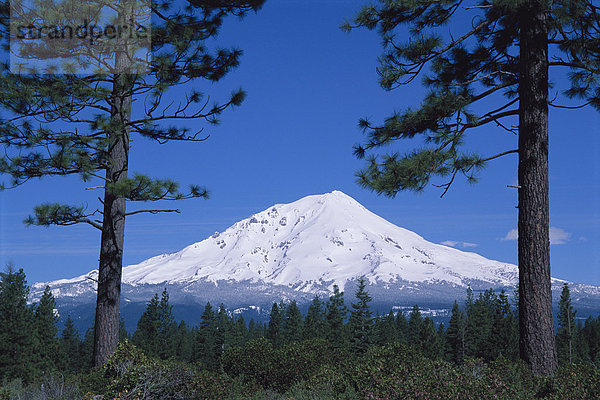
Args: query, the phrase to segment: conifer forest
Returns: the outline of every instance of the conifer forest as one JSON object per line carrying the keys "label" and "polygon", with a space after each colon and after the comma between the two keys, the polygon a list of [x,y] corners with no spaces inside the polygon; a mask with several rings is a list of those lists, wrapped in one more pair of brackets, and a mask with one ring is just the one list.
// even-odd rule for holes
{"label": "conifer forest", "polygon": [[354,294],[345,294],[336,287],[330,298],[315,297],[304,316],[294,301],[273,303],[268,322],[247,321],[230,313],[224,305],[206,304],[195,326],[174,320],[167,290],[150,298],[134,332],[127,332],[121,320],[118,350],[103,367],[93,367],[93,327],[79,333],[68,315],[59,329],[53,294],[48,289],[36,304],[28,304],[28,288],[24,271],[12,269],[1,274],[0,293],[0,367],[3,399],[377,399],[466,399],[487,398],[510,399],[595,399],[600,391],[600,316],[580,320],[572,306],[568,285],[564,285],[556,320],[557,325],[556,342],[560,368],[554,377],[535,377],[518,355],[518,303],[512,294],[490,290],[475,295],[469,288],[461,302],[455,300],[448,325],[437,324],[429,317],[423,317],[417,304],[408,314],[400,312],[375,315],[369,306],[372,300],[362,278]]}

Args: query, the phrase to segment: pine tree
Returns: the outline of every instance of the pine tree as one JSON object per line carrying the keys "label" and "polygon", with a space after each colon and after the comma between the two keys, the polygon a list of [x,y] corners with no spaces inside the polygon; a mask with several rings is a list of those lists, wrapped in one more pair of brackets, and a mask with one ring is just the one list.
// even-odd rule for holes
{"label": "pine tree", "polygon": [[333,287],[334,291],[327,303],[327,312],[326,316],[327,326],[327,332],[326,337],[330,344],[335,348],[340,348],[345,347],[347,338],[347,336],[344,323],[347,315],[347,308],[344,302],[344,292],[340,292],[339,287],[335,284]]}
{"label": "pine tree", "polygon": [[302,316],[295,300],[292,300],[288,306],[287,305],[285,316],[283,320],[283,334],[285,343],[287,344],[300,341],[302,339],[303,329],[303,323]]}
{"label": "pine tree", "polygon": [[323,304],[321,300],[318,296],[315,296],[312,301],[307,311],[305,318],[303,332],[303,339],[324,338],[326,333],[325,322],[325,314],[323,308]]}
{"label": "pine tree", "polygon": [[465,351],[467,356],[472,357],[482,358],[488,361],[492,359],[492,336],[494,309],[496,301],[496,297],[492,289],[479,294],[479,296],[467,310],[467,322],[465,340]]}
{"label": "pine tree", "polygon": [[448,359],[458,364],[462,363],[465,357],[465,347],[466,325],[466,320],[465,315],[458,305],[457,301],[455,301],[453,306],[446,337],[447,337],[448,349],[447,348]]}
{"label": "pine tree", "polygon": [[283,344],[282,329],[283,319],[281,314],[279,305],[274,302],[270,313],[270,317],[266,334],[266,338],[269,339],[275,348],[279,347]]}
{"label": "pine tree", "polygon": [[193,357],[194,346],[193,339],[194,337],[192,333],[185,322],[186,321],[181,321],[177,327],[176,331],[173,338],[174,344],[175,357],[179,360],[187,362],[193,362]]}
{"label": "pine tree", "polygon": [[408,326],[408,344],[415,347],[420,348],[421,346],[421,333],[423,329],[423,318],[420,311],[418,305],[414,305],[412,310],[409,315]]}
{"label": "pine tree", "polygon": [[59,356],[59,343],[57,335],[58,331],[57,325],[58,317],[55,313],[56,306],[54,296],[47,285],[38,303],[35,307],[34,316],[34,330],[35,334],[38,369],[43,372],[50,372],[56,368]]}
{"label": "pine tree", "polygon": [[444,354],[444,345],[443,338],[437,330],[433,321],[430,317],[424,317],[421,329],[419,343],[420,341],[420,347],[422,354],[429,358],[434,359],[442,358]]}
{"label": "pine tree", "polygon": [[403,312],[399,310],[396,316],[396,326],[399,343],[408,344],[409,337],[409,333],[408,322]]}
{"label": "pine tree", "polygon": [[[245,0],[230,2],[210,2],[157,0],[134,8],[134,0],[109,3],[86,1],[73,8],[71,1],[54,2],[52,7],[13,7],[10,20],[35,21],[42,26],[53,26],[55,21],[79,21],[108,14],[116,19],[112,24],[127,26],[134,12],[145,9],[151,14],[141,17],[151,22],[151,35],[141,47],[126,41],[126,35],[94,47],[88,40],[72,40],[67,47],[56,46],[54,41],[38,41],[34,47],[26,43],[17,47],[23,51],[22,57],[43,60],[50,58],[67,60],[71,65],[59,74],[50,69],[41,72],[34,69],[40,63],[32,62],[32,70],[19,75],[5,66],[0,74],[0,106],[4,109],[0,123],[0,143],[9,148],[0,159],[0,172],[11,176],[9,187],[19,186],[34,177],[78,175],[103,191],[100,202],[88,210],[86,206],[46,203],[36,207],[26,223],[45,226],[85,223],[101,231],[94,351],[94,365],[102,365],[117,348],[125,218],[134,214],[178,211],[173,209],[137,209],[127,212],[125,203],[207,197],[207,191],[195,185],[184,191],[172,179],[153,179],[141,174],[129,174],[130,136],[137,134],[160,143],[172,141],[202,141],[201,127],[196,133],[170,124],[188,119],[216,124],[218,116],[231,107],[240,105],[245,96],[243,90],[236,91],[225,101],[209,106],[209,96],[200,91],[201,81],[217,82],[240,63],[241,50],[219,49],[213,54],[205,43],[216,36],[227,15],[241,16],[262,6],[264,0]],[[178,99],[167,90],[180,86],[188,92]]]}
{"label": "pine tree", "polygon": [[216,327],[216,316],[210,303],[207,303],[202,314],[201,319],[197,333],[197,338],[196,342],[197,344],[194,359],[200,361],[207,369],[212,370],[216,369],[217,365],[217,361],[215,353],[216,341],[216,336],[217,332]]}
{"label": "pine tree", "polygon": [[596,317],[598,318],[589,317],[586,320],[583,328],[582,329],[582,338],[586,341],[588,349],[588,356],[591,362],[597,365],[600,365],[600,316]]}
{"label": "pine tree", "polygon": [[70,315],[66,319],[61,335],[60,342],[60,361],[59,366],[61,370],[67,373],[71,373],[78,372],[82,369],[83,365],[81,365],[81,356],[80,352],[81,342],[73,321]]}
{"label": "pine tree", "polygon": [[166,287],[161,295],[161,299],[158,305],[158,319],[157,323],[158,327],[157,338],[157,355],[162,359],[167,359],[176,355],[175,342],[175,337],[177,329],[177,325],[172,314],[172,307],[169,302],[169,297]]}
{"label": "pine tree", "polygon": [[513,360],[518,359],[518,321],[512,310],[507,295],[503,289],[496,299],[496,303],[494,309],[491,343],[491,353],[490,358],[494,359],[501,355],[506,358]]}
{"label": "pine tree", "polygon": [[564,282],[559,303],[558,323],[557,340],[556,338],[558,358],[561,363],[573,364],[574,345],[576,330],[576,326],[575,322],[576,318],[576,313],[571,303],[570,290],[568,284]]}
{"label": "pine tree", "polygon": [[361,277],[358,282],[356,293],[355,291],[356,303],[351,303],[351,307],[349,323],[350,337],[352,349],[357,353],[363,354],[372,343],[372,339],[373,321],[371,317],[372,313],[370,309],[369,304],[372,299],[369,295],[366,289],[366,281],[364,277]]}
{"label": "pine tree", "polygon": [[35,359],[34,346],[33,312],[27,305],[29,293],[25,275],[22,269],[16,271],[9,263],[6,272],[0,273],[0,381],[9,380],[20,378],[26,383],[30,382],[38,373],[36,369],[37,360]]}
{"label": "pine tree", "polygon": [[219,309],[216,316],[216,321],[215,350],[214,348],[215,357],[218,359],[225,350],[231,341],[232,321],[228,314],[224,305],[220,303]]}
{"label": "pine tree", "polygon": [[[600,8],[594,0],[527,0],[477,1],[465,8],[460,0],[381,0],[376,4],[364,7],[352,22],[343,25],[346,31],[358,26],[378,30],[383,39],[384,53],[380,60],[380,83],[385,90],[392,90],[422,78],[428,93],[419,107],[394,114],[379,125],[362,119],[359,123],[368,136],[365,142],[355,148],[356,157],[367,158],[366,168],[357,173],[360,184],[379,193],[392,197],[402,190],[422,191],[433,179],[441,178],[435,185],[441,187],[443,196],[459,176],[464,176],[468,182],[476,182],[478,171],[491,161],[507,155],[518,154],[519,201],[518,234],[520,309],[520,353],[536,375],[553,374],[557,367],[553,328],[549,251],[548,146],[548,106],[563,106],[549,96],[549,70],[568,68],[570,83],[564,92],[567,98],[579,99],[600,111],[599,58]],[[477,155],[464,148],[469,133],[491,125],[518,135],[514,148],[500,149],[489,155]],[[382,155],[379,149],[401,139],[416,141],[421,136],[425,145],[409,153]]]}
{"label": "pine tree", "polygon": [[159,305],[160,301],[157,293],[155,294],[152,299],[148,302],[145,310],[138,321],[136,330],[132,336],[132,342],[141,349],[149,356],[157,356],[159,351]]}
{"label": "pine tree", "polygon": [[396,327],[396,319],[392,310],[390,312],[382,317],[376,318],[374,324],[373,328],[374,332],[374,342],[379,345],[383,345],[396,342],[398,339],[398,331]]}

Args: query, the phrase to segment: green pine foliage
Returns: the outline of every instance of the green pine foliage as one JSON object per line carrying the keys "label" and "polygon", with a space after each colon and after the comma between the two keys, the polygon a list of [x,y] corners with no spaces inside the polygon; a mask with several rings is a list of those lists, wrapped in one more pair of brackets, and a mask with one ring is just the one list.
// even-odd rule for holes
{"label": "green pine foliage", "polygon": [[34,309],[34,324],[37,353],[36,357],[38,364],[38,369],[43,372],[49,372],[55,370],[59,355],[58,327],[57,329],[58,316],[55,312],[56,308],[55,300],[49,287],[47,285],[38,303]]}
{"label": "green pine foliage", "polygon": [[[510,355],[518,335],[514,329],[515,313],[506,294],[489,290],[476,295],[468,289],[464,311],[455,301],[448,328],[438,325],[415,304],[407,320],[402,312],[372,316],[366,285],[359,283],[349,319],[342,319],[341,331],[347,334],[343,342],[329,341],[322,329],[303,329],[312,326],[328,327],[320,298],[313,299],[311,312],[302,317],[295,302],[274,304],[271,317],[280,323],[279,345],[268,336],[269,328],[231,313],[221,304],[216,312],[208,302],[197,326],[189,327],[184,321],[175,326],[173,334],[163,335],[173,318],[167,292],[150,300],[132,337],[140,343],[139,348],[124,338],[117,352],[106,365],[99,369],[91,369],[93,328],[88,329],[82,341],[68,315],[61,333],[51,329],[58,344],[57,375],[43,374],[35,335],[29,335],[30,341],[20,347],[23,351],[10,363],[0,354],[4,387],[0,387],[0,400],[5,393],[14,398],[36,398],[42,387],[46,396],[55,388],[73,396],[56,398],[89,398],[101,393],[106,399],[123,398],[192,398],[215,399],[311,398],[328,399],[401,398],[519,399],[578,400],[597,398],[600,391],[600,369],[597,364],[600,329],[600,316],[574,324],[573,364],[564,363],[553,378],[535,378],[524,363]],[[13,270],[3,274],[0,286],[0,310],[5,310],[8,304],[26,316],[29,332],[37,332],[34,311],[38,312],[38,327],[44,309],[53,309],[50,291],[46,290],[45,300],[32,309],[25,300],[28,292],[24,274]],[[343,294],[337,289],[326,306],[329,313],[337,303],[338,314],[343,304]],[[360,315],[370,322],[369,337],[363,342],[357,319]],[[141,348],[156,343],[172,352],[168,357],[155,348]],[[151,330],[156,336],[154,342],[143,341]],[[304,327],[296,336],[291,335],[295,326]],[[0,329],[3,338],[8,336],[3,324]],[[14,342],[28,338],[16,335]],[[565,294],[563,311],[569,303]],[[572,308],[566,315],[576,314]]]}
{"label": "green pine foliage", "polygon": [[298,342],[301,340],[303,333],[303,319],[300,311],[294,299],[287,305],[285,315],[283,321],[283,330],[284,342],[287,344]]}
{"label": "green pine foliage", "polygon": [[373,341],[373,325],[372,312],[369,307],[369,303],[373,300],[366,290],[366,280],[362,276],[358,281],[357,289],[355,293],[356,302],[351,303],[351,308],[349,322],[350,340],[352,349],[358,353],[364,353]]}
{"label": "green pine foliage", "polygon": [[0,382],[4,380],[20,379],[25,382],[30,382],[39,373],[38,366],[39,361],[36,357],[38,350],[33,321],[34,315],[32,310],[27,304],[29,293],[25,275],[22,269],[16,271],[10,264],[5,272],[0,273]]}
{"label": "green pine foliage", "polygon": [[340,291],[338,285],[333,285],[333,292],[328,301],[326,307],[327,308],[326,315],[327,329],[326,338],[335,348],[339,349],[345,347],[347,344],[347,330],[345,324],[346,316],[348,311],[344,301],[344,292]]}
{"label": "green pine foliage", "polygon": [[80,355],[82,344],[79,335],[74,325],[74,323],[70,315],[66,319],[60,338],[60,350],[59,369],[68,373],[78,372],[83,369],[84,365],[81,362],[81,353]]}

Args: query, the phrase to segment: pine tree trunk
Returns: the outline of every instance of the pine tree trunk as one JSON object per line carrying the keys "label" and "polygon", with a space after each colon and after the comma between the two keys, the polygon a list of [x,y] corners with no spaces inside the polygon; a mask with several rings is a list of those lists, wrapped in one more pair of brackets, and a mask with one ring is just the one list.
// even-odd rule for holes
{"label": "pine tree trunk", "polygon": [[519,214],[518,235],[520,352],[522,357],[530,366],[534,375],[552,375],[557,367],[553,321],[550,272],[548,172],[548,63],[547,18],[539,1],[528,1],[520,12],[520,57],[521,73],[519,85],[519,164],[518,168],[519,184]]}
{"label": "pine tree trunk", "polygon": [[[126,202],[125,198],[117,196],[105,189],[103,222],[99,266],[96,313],[94,331],[94,345],[93,362],[94,366],[102,366],[117,349],[119,339],[120,301]],[[111,119],[119,127],[110,133],[108,152],[109,160],[106,176],[108,182],[114,183],[127,179],[129,143],[129,134],[127,126],[131,113],[130,83],[126,82],[126,76],[129,60],[126,49],[116,53],[115,61],[115,71],[112,94]]]}

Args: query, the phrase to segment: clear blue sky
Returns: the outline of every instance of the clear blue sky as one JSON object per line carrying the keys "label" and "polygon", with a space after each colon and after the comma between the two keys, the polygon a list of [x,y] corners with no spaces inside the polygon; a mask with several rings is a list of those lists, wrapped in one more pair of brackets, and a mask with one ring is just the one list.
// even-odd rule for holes
{"label": "clear blue sky", "polygon": [[[516,240],[503,240],[517,224],[517,191],[506,186],[516,183],[516,157],[512,155],[491,163],[475,186],[458,181],[442,199],[440,190],[430,186],[423,194],[401,193],[394,199],[379,197],[355,184],[354,172],[363,164],[352,156],[352,146],[363,138],[356,121],[363,116],[379,122],[396,110],[418,106],[423,93],[418,83],[389,93],[378,87],[376,68],[381,49],[378,34],[363,30],[346,34],[338,28],[344,19],[352,17],[364,1],[268,0],[262,11],[241,21],[233,18],[225,24],[217,42],[224,46],[237,46],[245,52],[239,68],[217,84],[200,83],[200,89],[220,99],[241,86],[248,92],[248,98],[240,108],[224,113],[220,127],[206,127],[211,139],[202,143],[175,143],[162,146],[138,137],[132,142],[130,171],[175,178],[183,184],[199,183],[211,191],[211,200],[189,200],[163,206],[180,208],[183,213],[152,216],[131,216],[126,223],[125,264],[137,263],[157,254],[177,251],[275,203],[288,203],[307,195],[339,190],[349,194],[375,213],[434,242],[457,241],[457,246],[496,260],[517,263]],[[600,115],[591,109],[571,111],[550,110],[550,212],[555,244],[551,246],[552,276],[600,286]],[[32,181],[19,188],[0,193],[0,263],[11,262],[25,270],[30,283],[75,276],[97,268],[99,233],[89,226],[61,227],[25,227],[22,222],[36,204],[45,201],[95,205],[100,192],[83,188],[92,186],[72,177]],[[491,127],[473,131],[468,147],[486,156],[516,147],[516,137]],[[392,150],[409,151],[415,144],[398,142]],[[129,205],[130,211],[141,205]]]}

